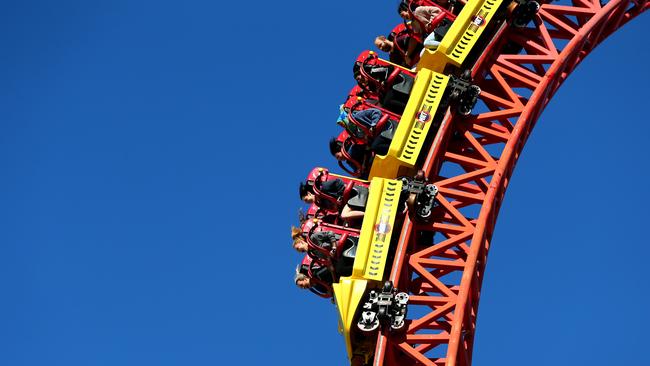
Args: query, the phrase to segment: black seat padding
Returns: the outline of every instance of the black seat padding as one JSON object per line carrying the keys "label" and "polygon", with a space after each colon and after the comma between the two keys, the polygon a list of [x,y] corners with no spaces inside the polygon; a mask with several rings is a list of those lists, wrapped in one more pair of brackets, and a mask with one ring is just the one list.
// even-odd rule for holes
{"label": "black seat padding", "polygon": [[452,24],[452,23],[448,18],[444,18],[434,30],[433,32],[435,35],[435,40],[440,41],[441,41],[450,28]]}
{"label": "black seat padding", "polygon": [[401,72],[397,77],[395,82],[385,94],[382,99],[382,105],[387,109],[398,114],[402,114],[405,108],[414,83],[414,78]]}
{"label": "black seat padding", "polygon": [[347,204],[352,208],[358,210],[365,210],[366,205],[368,198],[369,192],[368,187],[358,186],[353,187],[353,192],[352,197],[348,200]]}
{"label": "black seat padding", "polygon": [[336,273],[340,276],[347,276],[351,275],[353,268],[354,263],[354,259],[358,245],[359,238],[355,236],[349,236],[345,244],[345,245],[350,247],[343,251],[341,256],[334,264],[335,269]]}

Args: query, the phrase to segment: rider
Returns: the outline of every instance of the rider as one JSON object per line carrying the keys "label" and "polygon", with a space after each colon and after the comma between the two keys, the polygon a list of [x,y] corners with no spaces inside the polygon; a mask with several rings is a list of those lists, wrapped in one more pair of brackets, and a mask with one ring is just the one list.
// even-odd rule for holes
{"label": "rider", "polygon": [[[320,282],[330,286],[334,281],[331,270],[326,266],[322,266],[312,262],[311,258],[305,256],[301,264],[296,267],[296,272],[294,277],[294,281],[297,286],[302,289],[308,289],[312,287],[320,293],[327,293],[329,289],[317,282]],[[341,271],[336,273],[340,276],[349,276],[352,272],[352,265],[348,264],[340,268]]]}
{"label": "rider", "polygon": [[[310,237],[311,241],[318,246],[330,252],[336,250],[337,242],[336,236],[333,232],[329,231],[315,231]],[[309,246],[307,242],[304,238],[304,235],[301,229],[296,227],[292,227],[291,230],[292,241],[293,239],[292,247],[299,252],[303,253],[307,252]]]}
{"label": "rider", "polygon": [[[421,5],[416,1],[411,2],[403,0],[399,4],[398,12],[402,18],[410,22],[410,26],[416,36],[409,39],[406,55],[415,53],[417,48],[423,47],[436,49],[440,42],[440,36],[433,31],[441,24],[442,18],[438,18],[440,14],[443,13],[442,6],[448,4],[448,1],[437,1],[444,5]],[[409,6],[412,12],[408,12]],[[415,41],[418,37],[420,41]]]}
{"label": "rider", "polygon": [[[340,178],[336,178],[321,183],[320,189],[326,194],[338,200],[342,197],[345,189],[345,183]],[[364,214],[364,210],[352,205],[347,201],[339,215],[344,221],[352,221],[362,218]],[[313,188],[313,184],[309,182],[301,182],[299,188],[299,192],[301,200],[306,203],[314,203],[316,198]],[[319,203],[323,209],[335,209],[331,206],[331,201],[323,200]]]}
{"label": "rider", "polygon": [[[391,74],[395,67],[388,65],[377,65],[367,64],[363,66],[366,74],[381,83],[385,82]],[[353,66],[353,74],[355,79],[360,87],[373,93],[378,93],[379,91],[375,89],[378,87],[374,84],[369,82],[368,78],[361,71],[362,61],[356,61]]]}
{"label": "rider", "polygon": [[[332,261],[333,268],[338,276],[348,276],[351,274],[354,258],[356,254],[356,246],[358,242],[358,236],[348,236],[342,248],[345,251],[337,258],[333,257],[337,249],[338,238],[334,232],[325,230],[313,232],[310,236],[312,243],[321,248],[329,252],[328,256]],[[293,240],[292,247],[299,252],[305,253],[309,250],[309,245],[305,239],[305,235],[300,228],[292,227],[292,238]],[[309,255],[316,258],[327,259],[322,252],[315,251]]]}
{"label": "rider", "polygon": [[[344,151],[350,156],[350,159],[363,166],[365,161],[366,155],[366,149],[364,145],[353,144],[349,144],[348,148]],[[343,142],[336,138],[331,138],[329,144],[330,153],[335,157],[337,161],[345,162],[347,159],[343,152]]]}
{"label": "rider", "polygon": [[[381,119],[383,115],[382,111],[376,108],[366,108],[368,109],[359,110],[352,112],[352,117],[361,124],[368,130],[374,129]],[[354,137],[360,139],[369,138],[362,129],[351,122],[349,116],[349,109],[342,105],[340,108],[340,114],[336,123],[342,126]]]}
{"label": "rider", "polygon": [[[387,123],[386,129],[371,141],[367,149],[366,149],[365,145],[353,143],[348,147],[346,151],[351,158],[357,162],[362,164],[365,161],[367,154],[372,153],[379,155],[385,155],[387,154],[392,140],[396,125],[396,123]],[[331,154],[339,161],[345,161],[346,157],[343,153],[343,143],[336,138],[332,138],[329,145]]]}
{"label": "rider", "polygon": [[[376,37],[373,44],[380,50],[388,53],[390,62],[409,68],[413,67],[419,59],[418,55],[419,55],[422,48],[422,44],[413,38],[410,30],[410,21],[408,25],[401,23],[394,28],[387,37],[381,35]],[[412,41],[414,45],[414,49],[408,51]]]}
{"label": "rider", "polygon": [[[320,190],[326,194],[332,196],[336,198],[341,197],[345,189],[345,183],[339,178],[328,180],[321,183]],[[300,199],[306,203],[314,203],[316,197],[312,185],[301,181],[299,188]]]}
{"label": "rider", "polygon": [[[312,278],[308,274],[308,268],[304,265],[299,265],[296,269],[296,273],[294,279],[295,284],[302,289],[307,289],[313,286],[321,293],[326,293],[328,290],[319,284],[312,284]],[[316,279],[331,285],[333,281],[332,275],[328,268],[324,266],[314,265],[312,268],[312,276]]]}

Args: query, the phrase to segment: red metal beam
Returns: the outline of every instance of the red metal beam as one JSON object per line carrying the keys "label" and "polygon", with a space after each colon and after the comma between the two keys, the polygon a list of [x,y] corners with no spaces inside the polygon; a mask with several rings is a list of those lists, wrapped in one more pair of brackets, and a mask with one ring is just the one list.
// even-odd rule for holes
{"label": "red metal beam", "polygon": [[[442,366],[460,366],[471,365],[474,332],[482,282],[492,235],[499,209],[516,162],[540,114],[555,92],[570,73],[596,45],[621,26],[648,8],[647,1],[613,0],[602,6],[599,0],[576,0],[564,4],[543,5],[534,22],[526,29],[507,28],[501,31],[473,68],[473,75],[482,89],[478,114],[463,118],[447,114],[422,166],[425,173],[439,188],[438,219],[428,225],[416,224],[407,219],[401,232],[390,278],[400,288],[410,291],[410,306],[428,309],[425,313],[410,311],[406,335],[379,334],[373,366],[421,365]],[[523,46],[522,54],[500,54],[507,41]]]}

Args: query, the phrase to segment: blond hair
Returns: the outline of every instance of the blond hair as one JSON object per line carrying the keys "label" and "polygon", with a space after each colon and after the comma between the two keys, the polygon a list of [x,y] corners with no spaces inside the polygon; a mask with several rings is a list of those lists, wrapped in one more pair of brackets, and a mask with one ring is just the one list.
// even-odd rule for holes
{"label": "blond hair", "polygon": [[302,231],[300,228],[293,226],[291,228],[291,237],[294,241],[297,237],[302,237]]}
{"label": "blond hair", "polygon": [[293,240],[292,242],[292,246],[295,250],[297,244],[305,241],[302,230],[301,229],[294,226],[292,226],[291,231],[291,236]]}

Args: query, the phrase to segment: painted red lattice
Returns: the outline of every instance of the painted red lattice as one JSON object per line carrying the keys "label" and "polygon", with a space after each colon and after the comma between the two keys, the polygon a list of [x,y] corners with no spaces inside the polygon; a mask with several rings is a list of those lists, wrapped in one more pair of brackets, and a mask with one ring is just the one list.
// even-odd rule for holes
{"label": "painted red lattice", "polygon": [[459,366],[471,365],[474,334],[482,280],[493,231],[501,203],[517,160],[530,133],[542,111],[562,83],[587,54],[608,36],[648,7],[645,1],[616,0],[605,3],[591,0],[577,0],[563,4],[543,4],[533,23],[524,29],[504,28],[473,69],[473,74],[482,90],[476,114],[464,119],[447,115],[429,152],[423,167],[427,175],[439,188],[439,205],[435,222],[427,225],[416,224],[407,219],[401,232],[390,278],[401,289],[408,289],[410,296],[408,330],[402,335],[380,334],[377,339],[374,366],[418,365]]}

